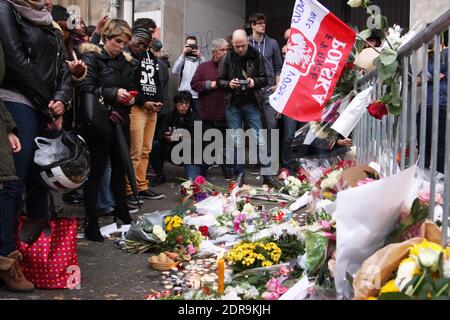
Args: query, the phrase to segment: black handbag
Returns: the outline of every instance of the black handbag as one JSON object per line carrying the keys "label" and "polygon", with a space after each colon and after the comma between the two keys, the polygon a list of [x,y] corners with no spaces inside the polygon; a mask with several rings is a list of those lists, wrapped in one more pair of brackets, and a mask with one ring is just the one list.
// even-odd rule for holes
{"label": "black handbag", "polygon": [[82,130],[90,135],[93,135],[101,137],[109,137],[113,135],[113,127],[111,122],[110,117],[112,111],[111,107],[105,104],[103,96],[101,94],[100,96],[92,93],[85,93],[81,95],[80,108],[80,114],[79,118],[81,123]]}

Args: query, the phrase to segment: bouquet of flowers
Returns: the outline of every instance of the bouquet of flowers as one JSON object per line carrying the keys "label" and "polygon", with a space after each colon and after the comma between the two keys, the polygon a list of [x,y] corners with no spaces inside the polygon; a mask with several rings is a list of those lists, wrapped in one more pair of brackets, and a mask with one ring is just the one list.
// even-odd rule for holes
{"label": "bouquet of flowers", "polygon": [[182,218],[178,216],[169,216],[164,219],[165,230],[167,234],[165,241],[162,244],[162,251],[179,252],[183,254],[193,254],[199,250],[200,244],[202,240],[202,233],[199,231],[191,228],[184,224]]}
{"label": "bouquet of flowers", "polygon": [[[418,196],[413,203],[409,214],[402,214],[399,219],[397,226],[391,234],[387,238],[387,243],[399,242],[416,237],[417,236],[421,226],[428,216],[429,208],[430,196],[429,192],[425,190],[421,190]],[[444,202],[440,193],[436,193],[435,198],[435,202],[438,206]]]}
{"label": "bouquet of flowers", "polygon": [[285,186],[284,186],[280,189],[280,193],[287,194],[293,197],[298,197],[302,196],[305,192],[310,191],[311,187],[308,182],[303,182],[299,179],[293,176],[288,176],[284,181]]}
{"label": "bouquet of flowers", "polygon": [[202,176],[198,176],[194,181],[190,180],[186,180],[181,184],[180,189],[180,193],[184,198],[184,202],[191,198],[193,198],[195,202],[199,202],[206,199],[209,195],[215,195],[219,194],[219,188],[215,186],[209,182]]}
{"label": "bouquet of flowers", "polygon": [[233,270],[238,272],[259,267],[268,267],[279,262],[282,252],[275,242],[270,242],[266,244],[260,242],[251,243],[244,242],[243,243],[236,245],[229,251],[225,254],[225,259],[233,263]]}
{"label": "bouquet of flowers", "polygon": [[286,223],[274,226],[270,229],[271,235],[271,240],[276,243],[282,251],[281,258],[279,258],[283,261],[287,261],[289,259],[295,259],[299,256],[305,254],[305,241],[303,233],[301,228],[296,221],[291,219]]}
{"label": "bouquet of flowers", "polygon": [[431,299],[450,300],[450,247],[444,248],[437,244],[428,241],[424,239],[421,243],[413,245],[410,249],[409,253],[409,257],[400,262],[394,278],[386,283],[381,289],[378,296],[379,300],[417,299],[424,300]]}

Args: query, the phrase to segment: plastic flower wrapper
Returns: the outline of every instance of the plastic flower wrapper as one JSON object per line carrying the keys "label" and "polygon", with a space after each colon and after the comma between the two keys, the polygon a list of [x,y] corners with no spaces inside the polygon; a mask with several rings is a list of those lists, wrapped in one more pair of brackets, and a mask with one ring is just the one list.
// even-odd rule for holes
{"label": "plastic flower wrapper", "polygon": [[368,257],[385,244],[386,238],[393,229],[400,215],[402,207],[407,200],[414,186],[416,167],[414,166],[396,175],[374,182],[355,188],[351,188],[338,193],[335,213],[337,237],[337,255],[335,271],[336,288],[340,298],[351,297],[351,289],[346,279],[347,274],[353,275]]}

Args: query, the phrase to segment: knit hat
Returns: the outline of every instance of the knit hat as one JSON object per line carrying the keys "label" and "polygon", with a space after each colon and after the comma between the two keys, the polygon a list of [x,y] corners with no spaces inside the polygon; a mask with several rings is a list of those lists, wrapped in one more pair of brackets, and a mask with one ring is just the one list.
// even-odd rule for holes
{"label": "knit hat", "polygon": [[163,45],[160,40],[159,40],[155,38],[155,40],[154,38],[151,44],[151,47],[157,52],[161,51],[161,50],[163,46]]}
{"label": "knit hat", "polygon": [[149,30],[145,28],[133,28],[132,32],[134,37],[139,38],[146,40],[151,40],[152,38],[151,34]]}
{"label": "knit hat", "polygon": [[62,21],[60,20],[66,21],[69,17],[70,16],[66,8],[60,5],[53,5],[51,14],[54,21]]}

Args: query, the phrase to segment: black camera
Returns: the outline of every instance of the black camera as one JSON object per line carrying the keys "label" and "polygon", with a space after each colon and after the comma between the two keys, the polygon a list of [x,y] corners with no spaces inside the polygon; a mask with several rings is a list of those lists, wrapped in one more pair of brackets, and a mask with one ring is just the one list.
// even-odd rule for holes
{"label": "black camera", "polygon": [[242,92],[247,92],[249,83],[249,80],[239,80],[240,88],[238,89]]}
{"label": "black camera", "polygon": [[193,52],[194,50],[198,50],[198,45],[194,44],[190,44],[190,45],[185,46],[191,49],[192,50],[188,52],[187,51],[186,56],[194,57],[196,56]]}

